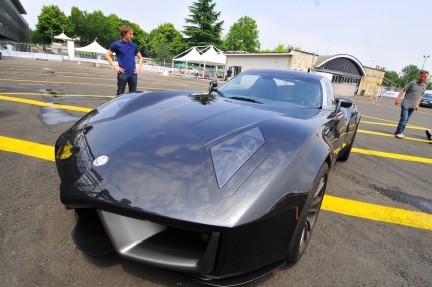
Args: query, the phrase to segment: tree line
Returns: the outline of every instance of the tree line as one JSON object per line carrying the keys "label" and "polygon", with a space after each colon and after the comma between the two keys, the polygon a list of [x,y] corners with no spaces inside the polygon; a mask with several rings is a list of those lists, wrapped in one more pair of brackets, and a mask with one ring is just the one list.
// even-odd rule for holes
{"label": "tree line", "polygon": [[[43,6],[36,25],[36,29],[29,32],[32,43],[51,43],[54,36],[63,32],[70,37],[75,38],[79,37],[78,43],[82,46],[88,45],[96,39],[102,46],[107,48],[115,39],[119,38],[119,27],[124,24],[131,26],[134,30],[134,41],[138,46],[142,55],[160,62],[164,61],[171,62],[173,57],[193,46],[213,45],[224,51],[269,52],[285,52],[291,50],[302,50],[297,46],[280,44],[272,50],[260,50],[259,31],[256,21],[250,17],[244,16],[237,20],[230,28],[226,35],[222,35],[222,26],[224,21],[220,20],[221,12],[216,10],[216,4],[211,0],[198,0],[189,5],[189,16],[184,18],[185,24],[182,31],[178,31],[172,23],[166,22],[147,33],[137,24],[121,18],[114,14],[106,16],[100,11],[87,12],[81,10],[77,7],[72,7],[69,17],[55,5]],[[420,69],[414,65],[409,65],[402,69],[401,73],[380,68],[385,72],[385,86],[402,87],[409,81],[418,77]],[[432,83],[428,82],[428,89],[432,89]]]}
{"label": "tree line", "polygon": [[134,41],[138,46],[142,55],[158,61],[171,61],[173,57],[193,46],[213,45],[225,51],[231,50],[236,51],[258,52],[260,48],[258,27],[254,19],[244,16],[231,26],[227,35],[222,39],[222,26],[225,21],[219,21],[221,12],[215,11],[215,3],[211,0],[199,0],[189,5],[190,14],[185,20],[185,25],[183,31],[178,31],[172,23],[167,22],[148,32],[144,31],[138,24],[119,18],[116,14],[105,15],[100,11],[87,12],[81,10],[77,7],[72,7],[69,17],[55,5],[43,6],[39,15],[35,30],[31,32],[30,36],[32,43],[51,43],[54,36],[63,32],[70,37],[78,39],[78,43],[82,46],[88,45],[97,38],[98,43],[107,48],[115,39],[119,38],[119,27],[125,24],[131,26],[134,30]]}

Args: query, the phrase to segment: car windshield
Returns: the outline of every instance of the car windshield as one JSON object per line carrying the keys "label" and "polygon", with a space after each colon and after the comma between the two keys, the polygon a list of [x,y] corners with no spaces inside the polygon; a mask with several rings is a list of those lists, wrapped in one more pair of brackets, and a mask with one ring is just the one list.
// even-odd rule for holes
{"label": "car windshield", "polygon": [[300,78],[296,78],[282,75],[264,74],[242,73],[221,87],[220,90],[226,97],[241,100],[246,100],[250,102],[254,102],[285,107],[290,107],[314,109],[318,109],[322,107],[322,92],[319,80]]}
{"label": "car windshield", "polygon": [[432,100],[432,94],[426,93],[425,93],[423,97],[423,99]]}

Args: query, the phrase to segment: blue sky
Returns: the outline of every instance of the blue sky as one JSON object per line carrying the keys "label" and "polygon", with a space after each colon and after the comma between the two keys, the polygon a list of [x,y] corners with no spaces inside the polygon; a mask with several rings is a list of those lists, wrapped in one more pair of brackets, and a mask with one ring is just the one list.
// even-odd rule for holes
{"label": "blue sky", "polygon": [[[427,55],[431,57],[426,59],[425,69],[432,70],[432,37],[430,35],[432,20],[432,1],[428,0],[409,1],[403,0],[388,1],[372,0],[345,1],[327,0],[216,0],[216,10],[221,12],[220,20],[224,20],[224,36],[229,30],[230,26],[243,16],[251,17],[257,22],[260,37],[261,49],[274,49],[278,44],[299,46],[303,51],[314,52],[323,55],[348,54],[355,57],[366,66],[380,66],[399,73],[405,66],[413,64],[421,68]],[[27,12],[24,17],[33,30],[43,6],[57,5],[66,15],[70,15],[71,7],[75,6],[88,12],[99,10],[106,15],[114,13],[119,17],[136,23],[147,32],[166,22],[172,23],[179,31],[183,30],[184,18],[188,17],[190,5],[195,1],[191,0],[130,0],[126,1],[98,0],[20,0]]]}

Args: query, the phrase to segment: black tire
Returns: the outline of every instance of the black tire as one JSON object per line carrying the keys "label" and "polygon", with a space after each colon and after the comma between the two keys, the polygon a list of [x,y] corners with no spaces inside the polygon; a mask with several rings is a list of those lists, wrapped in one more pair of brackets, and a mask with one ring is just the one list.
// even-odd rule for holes
{"label": "black tire", "polygon": [[342,153],[338,158],[339,161],[347,161],[351,153],[352,148],[353,146],[357,131],[357,129],[356,129],[352,138],[348,146]]}
{"label": "black tire", "polygon": [[286,258],[287,263],[292,264],[298,262],[304,253],[309,242],[312,232],[317,220],[325,192],[329,170],[327,163],[324,163],[321,167],[314,181],[314,183],[308,195],[305,203],[300,215],[297,225],[290,243],[288,247],[288,250]]}

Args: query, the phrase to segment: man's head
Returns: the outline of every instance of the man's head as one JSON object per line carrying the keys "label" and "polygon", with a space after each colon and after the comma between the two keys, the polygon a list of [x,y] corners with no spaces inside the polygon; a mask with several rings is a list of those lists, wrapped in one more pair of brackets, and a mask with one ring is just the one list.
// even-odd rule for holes
{"label": "man's head", "polygon": [[419,81],[421,83],[427,82],[425,81],[427,80],[429,76],[429,72],[427,71],[422,70],[421,72],[420,70]]}
{"label": "man's head", "polygon": [[122,25],[120,28],[121,36],[123,41],[127,42],[131,42],[133,38],[133,30],[130,26],[126,25]]}

